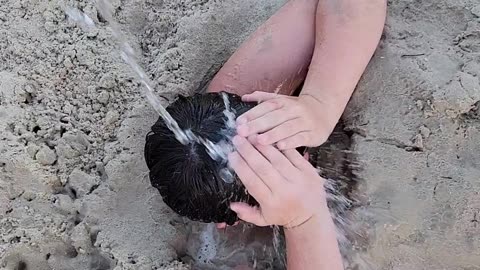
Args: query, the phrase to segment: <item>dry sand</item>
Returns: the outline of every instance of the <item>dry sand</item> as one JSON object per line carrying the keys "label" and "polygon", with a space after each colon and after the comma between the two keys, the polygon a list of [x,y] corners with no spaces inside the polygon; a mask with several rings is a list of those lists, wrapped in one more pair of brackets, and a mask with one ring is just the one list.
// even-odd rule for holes
{"label": "dry sand", "polygon": [[[230,235],[230,241],[219,247],[205,246],[199,251],[201,241],[225,236],[212,228],[191,224],[176,216],[163,203],[157,191],[150,187],[143,158],[144,135],[157,117],[142,96],[130,70],[122,62],[102,18],[98,16],[93,1],[48,1],[0,0],[0,269],[187,269],[175,260],[217,255],[226,265],[250,259],[251,253],[234,252],[236,236],[249,245],[249,251],[262,248],[256,236]],[[364,218],[370,225],[369,244],[360,244],[371,269],[450,269],[479,270],[480,264],[480,2],[476,0],[389,0],[389,16],[383,39],[345,114],[346,127],[352,139],[351,150],[357,155],[362,168],[360,175],[365,181],[357,192],[369,196],[371,215]],[[167,0],[115,1],[117,18],[142,57],[143,65],[155,81],[158,94],[165,98],[165,104],[178,94],[190,94],[224,62],[242,40],[281,6],[286,0]],[[67,20],[63,9],[65,2],[86,12],[100,28],[87,33]]]}

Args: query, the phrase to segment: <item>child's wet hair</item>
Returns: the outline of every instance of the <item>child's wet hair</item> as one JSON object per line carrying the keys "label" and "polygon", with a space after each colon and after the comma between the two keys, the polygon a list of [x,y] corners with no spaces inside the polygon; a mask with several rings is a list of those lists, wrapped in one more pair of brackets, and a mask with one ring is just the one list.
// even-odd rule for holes
{"label": "child's wet hair", "polygon": [[[246,202],[252,205],[257,205],[256,201],[251,197],[236,176],[233,183],[226,183],[221,176],[221,170],[227,166],[226,161],[216,161],[211,158],[203,145],[196,143],[184,145],[177,141],[174,135],[167,127],[160,117],[146,137],[145,154],[146,163],[150,171],[150,179],[152,186],[158,189],[165,203],[178,214],[197,221],[233,224],[238,220],[237,214],[229,209],[230,202]],[[226,126],[227,118],[224,114],[225,106],[221,93],[209,93],[205,94],[198,94],[188,97],[181,96],[166,109],[184,131],[189,129],[195,134],[216,143],[227,140],[235,134],[235,130]],[[256,104],[243,102],[239,96],[227,93],[231,110],[237,117],[252,108]]]}

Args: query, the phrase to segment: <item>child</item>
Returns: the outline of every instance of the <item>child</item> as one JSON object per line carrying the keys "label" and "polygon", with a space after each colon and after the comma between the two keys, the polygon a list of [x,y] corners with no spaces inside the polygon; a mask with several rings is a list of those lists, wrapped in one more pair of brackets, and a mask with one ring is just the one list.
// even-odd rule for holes
{"label": "child", "polygon": [[[320,187],[323,182],[312,167],[292,149],[301,146],[317,146],[325,142],[341,116],[380,39],[385,20],[386,0],[290,0],[246,41],[239,48],[225,64],[212,81],[207,90],[213,92],[225,90],[241,95],[244,101],[258,101],[258,105],[237,119],[237,131],[239,135],[235,139],[237,151],[230,156],[230,161],[237,174],[250,192],[260,204],[259,209],[242,204],[232,204],[231,208],[244,220],[261,226],[274,225],[286,226],[288,269],[343,269],[336,241],[334,228],[326,206],[324,192]],[[298,97],[289,96],[305,80],[304,85]]]}

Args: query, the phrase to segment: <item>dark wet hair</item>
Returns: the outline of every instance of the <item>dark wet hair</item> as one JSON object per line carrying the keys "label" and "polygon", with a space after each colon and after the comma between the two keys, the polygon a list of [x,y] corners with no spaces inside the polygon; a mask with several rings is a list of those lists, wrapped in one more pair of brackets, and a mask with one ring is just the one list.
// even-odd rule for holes
{"label": "dark wet hair", "polygon": [[[158,189],[165,203],[178,214],[193,220],[205,222],[225,222],[230,225],[238,220],[237,214],[229,209],[230,202],[246,202],[252,205],[257,205],[256,201],[248,193],[236,176],[233,183],[225,183],[219,172],[228,165],[224,162],[212,160],[203,145],[196,143],[184,145],[177,141],[174,135],[167,127],[163,119],[159,118],[146,137],[145,154],[146,163],[150,171],[150,179],[152,186]],[[224,114],[225,106],[222,93],[208,93],[204,94],[198,94],[188,97],[180,97],[166,108],[182,129],[186,130],[190,129],[195,134],[216,143],[221,141],[235,134],[227,134],[228,132],[235,133],[234,129],[229,130],[226,126],[227,118]],[[242,102],[239,96],[227,93],[231,109],[237,117],[257,104]]]}

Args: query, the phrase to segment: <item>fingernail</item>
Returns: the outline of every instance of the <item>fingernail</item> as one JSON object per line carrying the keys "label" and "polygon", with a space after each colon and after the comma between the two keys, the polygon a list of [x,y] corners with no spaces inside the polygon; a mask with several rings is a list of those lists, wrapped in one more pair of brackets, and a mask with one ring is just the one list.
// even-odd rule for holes
{"label": "fingernail", "polygon": [[236,123],[237,121],[237,125],[242,125],[247,123],[247,119],[244,117],[238,117]]}
{"label": "fingernail", "polygon": [[235,136],[232,141],[235,146],[237,146],[241,144],[242,140],[240,136]]}
{"label": "fingernail", "polygon": [[248,132],[248,126],[244,124],[237,126],[237,132],[238,134],[243,136],[247,136]]}

